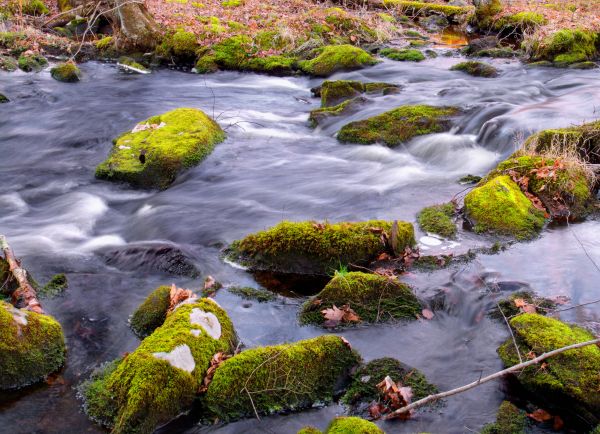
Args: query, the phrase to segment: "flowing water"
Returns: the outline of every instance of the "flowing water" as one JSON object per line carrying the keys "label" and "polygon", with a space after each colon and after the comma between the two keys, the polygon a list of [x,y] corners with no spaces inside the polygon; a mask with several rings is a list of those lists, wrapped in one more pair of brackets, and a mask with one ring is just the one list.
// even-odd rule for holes
{"label": "flowing water", "polygon": [[[280,78],[230,72],[201,76],[166,70],[143,76],[125,75],[111,65],[94,63],[83,64],[84,81],[73,85],[54,82],[47,71],[39,74],[0,73],[0,90],[13,100],[0,106],[0,233],[6,234],[18,256],[40,282],[61,271],[68,275],[69,289],[61,296],[43,301],[46,310],[63,323],[69,350],[67,367],[47,384],[0,396],[0,431],[14,433],[66,433],[103,432],[82,414],[74,388],[98,365],[136,348],[139,342],[128,327],[127,318],[153,287],[173,282],[182,287],[199,288],[203,280],[168,275],[152,268],[152,257],[135,255],[158,246],[177,247],[191,257],[203,276],[209,275],[226,284],[257,285],[252,276],[220,260],[220,250],[234,240],[283,220],[328,220],[401,219],[412,221],[421,207],[445,201],[465,189],[456,180],[466,174],[483,175],[533,131],[579,123],[600,117],[600,76],[597,71],[530,69],[515,61],[493,61],[503,74],[496,79],[478,79],[447,69],[461,59],[443,56],[417,64],[387,61],[363,71],[339,74],[334,77],[401,84],[401,93],[371,99],[360,112],[313,130],[307,124],[308,111],[319,106],[309,91],[321,81],[304,77]],[[597,271],[590,259],[600,262],[600,223],[589,221],[574,226],[549,228],[534,242],[517,244],[497,255],[480,256],[473,262],[433,273],[413,273],[405,277],[421,295],[432,295],[442,288],[449,294],[445,309],[429,321],[355,328],[341,333],[367,360],[388,355],[421,369],[441,391],[456,387],[502,368],[495,349],[508,336],[505,326],[483,315],[494,302],[488,291],[507,292],[528,287],[544,295],[566,295],[576,304],[600,298]],[[227,128],[228,138],[201,164],[183,174],[165,191],[142,191],[94,179],[94,167],[106,157],[114,137],[150,115],[185,106],[201,108]],[[396,149],[379,146],[341,145],[333,135],[347,121],[368,117],[402,104],[458,105],[466,109],[455,131],[420,138]],[[268,303],[248,302],[222,289],[215,298],[228,311],[246,347],[293,341],[322,334],[322,329],[298,326],[296,317],[302,297],[283,297]],[[409,422],[381,423],[388,432],[474,433],[492,419],[507,390],[504,382],[492,382],[448,400],[439,410],[425,411]],[[193,416],[164,428],[163,432],[294,433],[307,423],[322,428],[343,408],[335,406],[212,427],[196,425]],[[590,326],[600,321],[599,303],[562,312],[563,319]],[[449,251],[479,244],[482,240],[463,232],[460,246],[443,245]]]}

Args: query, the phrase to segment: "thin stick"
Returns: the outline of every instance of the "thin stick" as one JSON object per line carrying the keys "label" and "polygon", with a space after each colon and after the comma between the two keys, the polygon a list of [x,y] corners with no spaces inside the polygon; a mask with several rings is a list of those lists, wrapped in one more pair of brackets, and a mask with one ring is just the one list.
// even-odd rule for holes
{"label": "thin stick", "polygon": [[552,311],[554,312],[560,312],[570,310],[579,307],[593,304],[598,303],[600,302],[600,299],[596,300],[579,304],[565,308],[556,310]]}
{"label": "thin stick", "polygon": [[19,263],[16,259],[13,252],[4,235],[0,235],[0,248],[3,252],[6,260],[9,266],[9,269],[17,281],[19,287],[13,292],[12,297],[17,304],[25,304],[25,309],[40,313],[44,313],[40,303],[38,300],[36,291],[29,282],[27,275],[27,271],[21,267]]}
{"label": "thin stick", "polygon": [[523,360],[513,332],[507,319],[499,303],[496,300],[496,304],[507,326],[509,331],[520,362],[521,363],[523,363]]}
{"label": "thin stick", "polygon": [[600,344],[600,337],[596,339],[563,347],[543,354],[533,359],[526,362],[517,364],[468,384],[448,391],[430,395],[411,404],[401,408],[385,416],[385,419],[390,419],[434,401],[463,392],[490,381],[538,363],[548,358],[567,351],[591,345]]}

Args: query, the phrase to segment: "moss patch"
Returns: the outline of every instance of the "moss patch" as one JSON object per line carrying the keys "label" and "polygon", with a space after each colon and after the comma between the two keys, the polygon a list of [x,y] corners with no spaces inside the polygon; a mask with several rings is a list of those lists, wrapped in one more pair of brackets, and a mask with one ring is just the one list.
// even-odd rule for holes
{"label": "moss patch", "polygon": [[389,48],[385,48],[381,50],[380,49],[379,54],[392,60],[399,61],[410,61],[419,62],[426,59],[425,55],[421,51],[414,49],[401,49]]}
{"label": "moss patch", "polygon": [[20,69],[26,72],[38,72],[45,68],[48,64],[46,58],[39,54],[35,53],[28,54],[22,54],[18,59],[18,65]]}
{"label": "moss patch", "polygon": [[558,64],[566,65],[592,59],[597,52],[596,43],[599,37],[595,33],[588,31],[577,29],[564,29],[556,32],[546,38],[539,43],[533,44],[534,55],[534,59],[539,60],[551,60]]}
{"label": "moss patch", "polygon": [[44,287],[39,290],[39,295],[46,297],[50,297],[58,295],[65,291],[68,287],[68,283],[67,276],[62,273],[53,276],[50,280]]}
{"label": "moss patch", "polygon": [[503,299],[498,302],[498,305],[502,312],[499,311],[497,306],[490,312],[490,316],[495,319],[503,320],[502,313],[507,318],[513,317],[523,312],[515,304],[515,299],[522,299],[527,303],[534,306],[539,314],[545,314],[555,308],[556,304],[550,300],[545,298],[536,296],[532,291],[518,291]]}
{"label": "moss patch", "polygon": [[[86,403],[85,407],[89,415],[95,419],[107,419],[107,425],[113,428],[113,432],[126,432],[151,433],[159,425],[171,419],[187,409],[191,404],[203,379],[212,357],[218,352],[231,353],[235,347],[236,337],[232,324],[224,310],[210,299],[202,299],[193,303],[182,305],[167,317],[164,324],[142,342],[135,352],[126,355],[112,372],[103,376],[83,393]],[[214,315],[220,324],[221,330],[219,336],[209,335],[203,326],[191,322],[191,316],[199,311],[209,315]],[[193,370],[173,366],[169,361],[157,355],[172,352],[183,347],[193,359]]]}
{"label": "moss patch", "polygon": [[503,175],[494,178],[468,193],[464,200],[466,216],[474,223],[474,231],[479,232],[492,232],[497,234],[513,236],[518,239],[526,239],[534,237],[542,228],[545,222],[544,213],[534,208],[530,200],[525,196],[516,183],[511,180],[509,176]]}
{"label": "moss patch", "polygon": [[331,422],[326,431],[325,434],[384,434],[384,431],[372,422],[366,420],[358,417],[337,417]]}
{"label": "moss patch", "polygon": [[3,70],[8,72],[12,72],[17,70],[18,68],[18,62],[14,59],[12,57],[0,55],[0,70]]}
{"label": "moss patch", "polygon": [[168,286],[161,286],[152,291],[148,296],[136,310],[133,314],[130,321],[131,327],[136,334],[142,338],[151,334],[154,330],[162,325],[165,321],[170,304],[170,292],[171,288]]}
{"label": "moss patch", "polygon": [[124,181],[136,186],[146,188],[166,188],[172,182],[180,171],[198,164],[210,154],[216,144],[224,140],[225,134],[218,124],[201,111],[193,108],[180,108],[142,121],[138,126],[148,126],[140,131],[125,133],[116,139],[110,156],[96,168],[96,177],[113,181]]}
{"label": "moss patch", "polygon": [[497,413],[497,418],[495,423],[485,425],[480,434],[526,434],[527,418],[525,412],[521,411],[513,404],[507,401],[503,401]]}
{"label": "moss patch", "polygon": [[444,5],[433,3],[415,1],[393,0],[384,0],[383,3],[386,6],[395,6],[399,8],[401,12],[407,15],[416,15],[420,14],[422,15],[441,14],[449,18],[457,18],[458,16],[465,15],[469,12],[470,8],[458,6]]}
{"label": "moss patch", "polygon": [[[559,354],[545,361],[545,367],[533,366],[524,369],[517,377],[520,383],[537,399],[543,401],[545,408],[551,411],[557,409],[575,413],[582,420],[587,420],[590,425],[598,423],[600,412],[600,375],[600,347],[593,345]],[[537,355],[565,346],[594,339],[591,333],[579,327],[566,324],[556,319],[534,314],[522,314],[509,321],[522,354],[527,354],[531,351]],[[509,338],[504,344],[499,347],[498,352],[505,366],[511,366],[519,362],[513,341]]]}
{"label": "moss patch", "polygon": [[370,323],[406,319],[415,319],[421,310],[419,302],[408,286],[395,279],[388,278],[384,276],[359,272],[337,273],[319,294],[305,302],[300,313],[300,322],[305,323],[322,324],[325,320],[320,310],[331,308],[334,305],[340,308],[344,305],[349,305],[356,313],[362,321]]}
{"label": "moss patch", "polygon": [[75,64],[71,62],[66,62],[51,68],[51,75],[55,80],[63,82],[76,82],[80,80],[81,72]]}
{"label": "moss patch", "polygon": [[62,367],[66,358],[66,351],[64,337],[61,326],[53,317],[15,308],[10,304],[0,300],[0,358],[2,366],[0,370],[0,389],[9,389],[23,387],[42,380],[49,374],[56,371]]}
{"label": "moss patch", "polygon": [[299,62],[299,66],[302,71],[308,74],[316,76],[328,76],[338,71],[359,69],[376,64],[377,60],[368,53],[360,48],[349,45],[328,45],[319,50],[318,55],[312,59]]}
{"label": "moss patch", "polygon": [[234,286],[226,289],[231,293],[239,296],[244,299],[249,300],[255,300],[261,303],[271,301],[276,299],[276,295],[266,290],[249,287],[245,287]]}
{"label": "moss patch", "polygon": [[380,93],[386,95],[399,91],[400,86],[394,84],[377,82],[371,83],[364,83],[357,81],[344,80],[330,81],[328,80],[323,82],[321,86],[311,89],[314,95],[321,97],[321,108],[336,106],[343,102],[356,97],[364,93],[371,94],[375,94]]}
{"label": "moss patch", "polygon": [[317,402],[326,402],[333,399],[336,384],[348,374],[352,367],[359,363],[359,357],[339,336],[325,335],[316,338],[283,345],[263,347],[247,350],[227,360],[217,369],[204,398],[205,405],[222,420],[230,420],[256,414],[268,414],[285,410],[305,408]]}
{"label": "moss patch", "polygon": [[356,111],[361,105],[367,101],[364,97],[357,97],[344,101],[337,105],[325,107],[313,110],[310,112],[309,119],[311,126],[315,127],[330,117],[335,117],[345,115]]}
{"label": "moss patch", "polygon": [[[381,238],[383,231],[390,239],[392,222],[388,221],[374,220],[365,222],[321,223],[311,221],[299,222],[291,222],[285,221],[268,230],[249,235],[244,239],[234,242],[229,249],[229,257],[253,269],[305,274],[330,274],[342,265],[367,263],[387,249]],[[411,223],[399,222],[397,251],[403,251],[405,247],[414,245],[414,231]]]}
{"label": "moss patch", "polygon": [[473,76],[477,77],[481,77],[490,78],[498,76],[498,70],[494,67],[486,63],[477,61],[468,61],[459,63],[451,67],[450,69],[456,71],[461,71]]}
{"label": "moss patch", "polygon": [[342,142],[369,144],[380,142],[392,146],[398,145],[416,136],[447,131],[451,128],[451,118],[459,114],[461,110],[451,107],[437,107],[422,105],[403,106],[365,120],[353,122],[342,127],[337,137]]}
{"label": "moss patch", "polygon": [[452,219],[454,215],[454,206],[451,202],[446,204],[436,205],[424,208],[419,213],[417,217],[419,225],[423,231],[437,234],[447,238],[454,238],[456,234],[457,230],[456,226]]}

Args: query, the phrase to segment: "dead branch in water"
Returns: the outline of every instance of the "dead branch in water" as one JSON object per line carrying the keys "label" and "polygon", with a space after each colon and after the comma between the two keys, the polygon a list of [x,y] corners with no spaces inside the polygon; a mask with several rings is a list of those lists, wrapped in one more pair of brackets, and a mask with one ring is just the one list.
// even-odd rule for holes
{"label": "dead branch in water", "polygon": [[15,257],[13,252],[5,236],[0,234],[0,249],[3,251],[5,259],[9,265],[9,269],[17,282],[19,287],[12,293],[12,298],[17,306],[24,305],[23,307],[28,310],[39,313],[44,313],[40,303],[37,297],[37,291],[33,288],[29,282],[27,271],[23,268]]}
{"label": "dead branch in water", "polygon": [[550,351],[526,362],[520,363],[490,375],[468,384],[448,391],[430,395],[411,404],[396,410],[385,416],[385,419],[393,419],[404,413],[409,412],[414,409],[443,398],[463,392],[495,379],[499,378],[511,373],[536,364],[548,358],[567,351],[591,345],[596,345],[600,344],[600,337],[596,339],[571,345]]}

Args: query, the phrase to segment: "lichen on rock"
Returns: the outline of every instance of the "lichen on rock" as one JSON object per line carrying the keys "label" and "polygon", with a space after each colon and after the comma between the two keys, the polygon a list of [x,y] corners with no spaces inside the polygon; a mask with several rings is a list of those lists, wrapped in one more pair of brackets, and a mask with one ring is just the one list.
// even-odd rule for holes
{"label": "lichen on rock", "polygon": [[191,108],[180,108],[150,118],[138,124],[131,132],[127,132],[115,139],[113,148],[108,158],[96,168],[96,177],[113,181],[124,181],[138,187],[147,188],[167,188],[174,180],[177,174],[183,170],[198,164],[210,154],[216,144],[224,140],[225,134],[217,123],[200,110]]}

